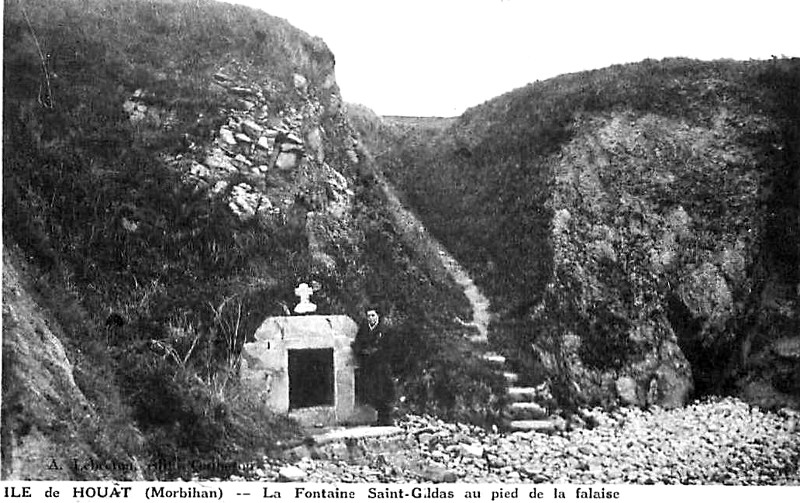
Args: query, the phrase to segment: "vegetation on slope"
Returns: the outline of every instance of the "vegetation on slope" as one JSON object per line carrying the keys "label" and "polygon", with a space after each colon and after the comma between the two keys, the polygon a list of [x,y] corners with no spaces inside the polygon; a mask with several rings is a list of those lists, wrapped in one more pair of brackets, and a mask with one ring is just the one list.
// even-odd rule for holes
{"label": "vegetation on slope", "polygon": [[[572,350],[563,346],[565,334],[579,334],[579,358],[593,373],[592,384],[631,370],[631,355],[642,349],[635,343],[649,317],[666,330],[659,337],[670,338],[673,330],[692,365],[698,393],[724,391],[744,368],[732,362],[742,344],[754,352],[768,348],[771,341],[797,333],[798,319],[795,293],[800,275],[798,240],[797,82],[800,75],[797,60],[742,62],[650,61],[564,76],[528,85],[467,111],[444,131],[422,125],[403,129],[383,124],[370,139],[386,174],[404,193],[432,230],[469,269],[489,296],[497,313],[494,339],[523,360],[532,379],[544,365],[541,353],[565,356]],[[732,315],[719,324],[703,302],[711,299],[702,262],[736,254],[724,247],[749,233],[741,278],[725,277],[732,294]],[[655,270],[648,256],[672,212],[680,206],[691,216],[689,240],[679,241],[679,266],[671,271]],[[693,144],[694,139],[680,137],[681,128],[714,132],[709,144]],[[591,234],[605,227],[624,231],[619,242]],[[569,370],[560,366],[564,395],[575,395]],[[639,219],[642,233],[638,242],[627,236],[625,229]],[[687,275],[697,279],[696,284],[675,289]],[[676,182],[665,185],[656,180],[671,173]],[[783,391],[799,391],[784,384]]]}
{"label": "vegetation on slope", "polygon": [[[39,302],[62,328],[67,355],[74,364],[76,382],[104,424],[135,424],[143,439],[97,435],[93,452],[101,460],[138,457],[147,477],[184,476],[190,459],[248,460],[297,432],[281,418],[262,420],[271,415],[236,384],[239,350],[266,316],[283,314],[283,305],[294,303],[293,286],[312,277],[326,286],[318,300],[322,312],[346,313],[358,319],[365,304],[376,303],[391,317],[398,335],[422,355],[399,364],[410,405],[451,414],[464,413],[461,395],[478,404],[481,373],[442,381],[435,392],[418,376],[457,371],[450,357],[458,334],[451,320],[469,307],[454,285],[438,282],[401,243],[382,202],[367,160],[354,165],[347,153],[353,134],[342,113],[332,78],[333,57],[323,43],[266,14],[241,7],[205,1],[5,1],[3,198],[4,238],[18,244],[39,271],[35,287]],[[320,268],[315,262],[304,226],[281,212],[270,218],[242,220],[209,187],[187,184],[173,164],[184,156],[187,160],[213,141],[229,112],[242,104],[213,86],[213,75],[223,67],[235,67],[242,78],[271,90],[264,98],[273,120],[305,105],[293,82],[296,72],[305,76],[313,102],[323,104],[311,119],[326,130],[325,160],[351,182],[355,193],[350,224],[332,224],[334,269]],[[28,428],[11,420],[25,406],[24,395],[15,404],[3,402],[3,428]],[[124,105],[134,95],[151,111],[144,121],[133,121]],[[187,461],[177,470],[159,474],[146,463],[160,459]],[[296,185],[294,199],[307,197],[306,186]],[[4,393],[15,385],[4,379]]]}

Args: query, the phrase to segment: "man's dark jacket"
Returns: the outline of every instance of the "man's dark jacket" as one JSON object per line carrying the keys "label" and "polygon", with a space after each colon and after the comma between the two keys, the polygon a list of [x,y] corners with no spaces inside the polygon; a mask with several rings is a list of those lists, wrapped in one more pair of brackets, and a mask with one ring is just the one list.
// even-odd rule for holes
{"label": "man's dark jacket", "polygon": [[352,347],[355,357],[360,368],[359,376],[361,392],[364,400],[377,408],[389,406],[394,398],[394,388],[391,371],[391,366],[394,350],[383,325],[380,321],[374,328],[370,329],[366,323],[360,327]]}

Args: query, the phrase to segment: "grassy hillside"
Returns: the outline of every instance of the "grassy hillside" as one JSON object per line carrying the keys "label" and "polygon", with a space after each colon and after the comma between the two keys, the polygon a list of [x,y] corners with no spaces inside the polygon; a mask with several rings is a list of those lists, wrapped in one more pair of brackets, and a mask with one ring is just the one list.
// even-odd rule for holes
{"label": "grassy hillside", "polygon": [[[188,474],[147,469],[150,460],[217,456],[226,460],[249,460],[298,431],[280,418],[274,418],[237,385],[238,351],[267,315],[280,315],[296,301],[293,290],[299,281],[317,281],[322,288],[314,297],[322,313],[346,313],[359,320],[364,305],[376,304],[388,315],[399,337],[421,354],[397,364],[410,405],[456,414],[461,394],[479,400],[470,377],[446,383],[431,397],[419,375],[452,366],[447,356],[458,333],[451,320],[469,309],[455,285],[438,280],[401,241],[381,198],[368,157],[358,150],[333,77],[333,56],[322,42],[261,11],[207,1],[8,1],[4,3],[3,234],[8,246],[19,245],[21,260],[30,263],[36,279],[26,287],[54,324],[99,431],[114,432],[113,423],[142,433],[138,440],[99,434],[87,451],[99,460],[138,458],[144,477],[159,478]],[[22,439],[37,418],[13,372],[4,377],[3,428]],[[277,163],[285,146],[303,152],[284,164]],[[8,336],[4,359],[19,350]],[[3,446],[4,461],[12,457],[13,446]],[[239,144],[225,140],[236,129]],[[8,359],[8,369],[24,364]],[[135,477],[135,471],[114,477]]]}
{"label": "grassy hillside", "polygon": [[[547,369],[581,385],[583,398],[612,397],[621,377],[633,376],[642,403],[652,380],[694,382],[698,393],[730,391],[736,380],[739,391],[764,378],[782,392],[796,395],[796,365],[787,363],[777,375],[761,376],[773,343],[798,333],[797,287],[800,280],[800,184],[798,142],[800,65],[797,60],[700,62],[680,59],[644,62],[558,77],[518,89],[469,110],[442,132],[421,124],[410,132],[384,122],[378,160],[387,176],[402,190],[432,230],[474,274],[491,299],[499,320],[494,329],[496,341],[519,358],[533,380]],[[679,368],[681,357],[663,355],[685,353],[695,379]],[[670,360],[669,370],[654,362]],[[577,365],[566,364],[574,352]],[[558,371],[552,358],[563,362]]]}

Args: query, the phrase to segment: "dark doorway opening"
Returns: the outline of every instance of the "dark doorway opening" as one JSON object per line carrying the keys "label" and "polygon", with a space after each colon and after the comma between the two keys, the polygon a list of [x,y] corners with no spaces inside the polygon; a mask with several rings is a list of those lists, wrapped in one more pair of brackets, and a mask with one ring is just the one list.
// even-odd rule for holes
{"label": "dark doorway opening", "polygon": [[326,405],[334,405],[334,381],[333,348],[323,349],[297,349],[288,351],[289,391],[289,409]]}

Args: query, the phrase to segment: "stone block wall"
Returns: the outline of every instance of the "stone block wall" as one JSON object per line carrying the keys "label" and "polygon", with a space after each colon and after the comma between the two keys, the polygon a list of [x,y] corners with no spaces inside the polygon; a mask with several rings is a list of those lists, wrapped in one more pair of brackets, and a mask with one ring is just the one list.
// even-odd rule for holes
{"label": "stone block wall", "polygon": [[[242,382],[253,388],[272,410],[279,413],[288,413],[304,424],[341,424],[349,421],[355,411],[355,362],[350,348],[358,329],[357,324],[346,315],[309,315],[309,316],[268,317],[255,333],[255,342],[244,344],[241,373]],[[309,349],[331,349],[333,368],[323,370],[332,374],[326,376],[316,372],[309,373],[309,369],[318,367],[320,363],[316,362],[300,367],[303,371],[294,370],[296,375],[290,375],[289,352]],[[298,390],[309,389],[316,395],[319,390],[312,389],[317,385],[324,386],[333,379],[333,402],[307,405],[308,400],[298,400]],[[290,398],[290,391],[294,385],[295,404]]]}

